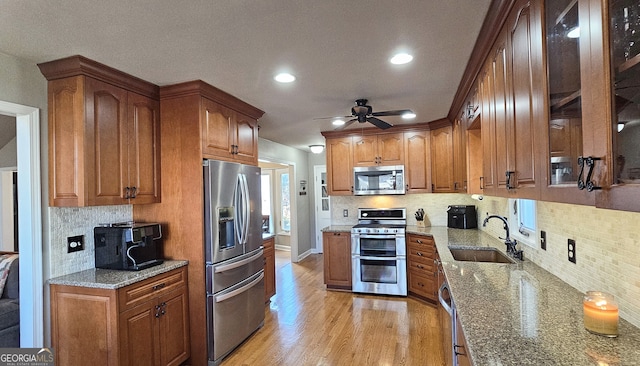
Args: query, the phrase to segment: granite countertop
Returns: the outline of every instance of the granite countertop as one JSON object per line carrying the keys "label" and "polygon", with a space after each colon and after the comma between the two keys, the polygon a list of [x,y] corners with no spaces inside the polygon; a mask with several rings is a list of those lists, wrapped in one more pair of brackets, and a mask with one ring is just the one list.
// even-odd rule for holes
{"label": "granite countertop", "polygon": [[433,236],[467,342],[470,357],[476,366],[487,365],[640,365],[640,329],[620,318],[618,338],[608,338],[592,334],[584,329],[582,303],[583,294],[540,267],[527,260],[514,264],[505,264],[455,261],[447,247],[453,245],[496,247],[504,253],[505,247],[502,241],[480,230],[449,229],[445,227],[432,227],[420,228],[409,225],[406,232]]}
{"label": "granite countertop", "polygon": [[346,232],[350,233],[353,226],[354,225],[333,225],[326,227],[321,230],[323,232]]}
{"label": "granite countertop", "polygon": [[187,265],[189,261],[183,260],[165,260],[162,264],[139,271],[128,271],[118,270],[98,269],[94,268],[54,278],[48,280],[49,284],[96,288],[107,289],[116,289],[130,285],[144,280],[149,278]]}

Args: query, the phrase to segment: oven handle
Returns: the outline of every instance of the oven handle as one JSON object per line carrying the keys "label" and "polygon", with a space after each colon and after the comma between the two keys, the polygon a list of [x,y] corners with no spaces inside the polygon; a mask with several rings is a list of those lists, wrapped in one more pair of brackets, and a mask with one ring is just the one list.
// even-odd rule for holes
{"label": "oven handle", "polygon": [[353,258],[356,259],[368,260],[377,261],[390,261],[405,260],[407,259],[403,256],[385,257],[365,256],[353,255]]}
{"label": "oven handle", "polygon": [[359,239],[363,238],[368,239],[387,239],[404,238],[406,234],[383,234],[379,235],[373,234],[375,235],[367,234],[353,234],[354,239]]}
{"label": "oven handle", "polygon": [[440,303],[448,314],[453,317],[453,313],[452,306],[445,301],[443,297],[443,293],[445,290],[449,292],[450,292],[449,288],[447,283],[445,281],[440,287],[438,291],[438,298]]}

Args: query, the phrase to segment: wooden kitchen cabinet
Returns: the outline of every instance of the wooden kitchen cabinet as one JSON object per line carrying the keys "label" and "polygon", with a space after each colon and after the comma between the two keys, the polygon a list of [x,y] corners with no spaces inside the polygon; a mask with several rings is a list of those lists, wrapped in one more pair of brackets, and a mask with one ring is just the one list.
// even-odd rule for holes
{"label": "wooden kitchen cabinet", "polygon": [[453,151],[454,174],[453,175],[453,188],[455,193],[467,193],[468,180],[467,175],[467,139],[466,135],[467,131],[466,117],[462,114],[461,117],[455,120],[452,125]]}
{"label": "wooden kitchen cabinet", "polygon": [[257,166],[258,151],[257,147],[258,143],[258,131],[257,120],[219,104],[207,98],[202,98],[202,147],[203,155],[207,158],[245,163]]}
{"label": "wooden kitchen cabinet", "polygon": [[342,137],[340,138],[327,138],[325,143],[326,147],[327,174],[328,184],[328,192],[330,196],[335,195],[353,195],[353,146],[351,137]]}
{"label": "wooden kitchen cabinet", "polygon": [[352,272],[351,249],[351,238],[349,232],[323,232],[324,270],[324,282],[328,288],[351,290],[352,286]]}
{"label": "wooden kitchen cabinet", "polygon": [[353,166],[399,165],[403,165],[405,160],[404,141],[403,133],[381,133],[374,135],[365,135],[355,136],[352,138],[353,150]]}
{"label": "wooden kitchen cabinet", "polygon": [[473,366],[468,351],[466,340],[464,334],[460,321],[458,317],[456,317],[455,332],[456,339],[455,340],[455,353],[457,360],[457,366]]}
{"label": "wooden kitchen cabinet", "polygon": [[51,285],[51,310],[52,344],[56,351],[56,364],[69,365],[179,365],[190,357],[189,310],[186,267],[182,267],[118,289],[109,289],[62,285]]}
{"label": "wooden kitchen cabinet", "polygon": [[453,147],[453,131],[450,123],[443,126],[430,130],[431,142],[431,157],[432,193],[447,193],[454,192],[454,170]]}
{"label": "wooden kitchen cabinet", "polygon": [[269,302],[271,297],[276,294],[276,287],[275,252],[275,238],[276,237],[272,236],[263,240],[264,252],[264,272],[265,294],[265,303]]}
{"label": "wooden kitchen cabinet", "polygon": [[405,163],[405,180],[407,193],[426,193],[431,192],[431,159],[430,136],[430,132],[425,130],[420,131],[409,131],[404,133]]}
{"label": "wooden kitchen cabinet", "polygon": [[433,303],[437,303],[438,299],[438,268],[436,260],[437,256],[437,251],[435,246],[435,242],[432,237],[413,234],[407,234],[406,238],[407,244],[408,289],[409,295],[415,296]]}
{"label": "wooden kitchen cabinet", "polygon": [[75,56],[38,65],[48,81],[49,134],[49,206],[83,206],[155,203],[160,202],[160,187],[161,183],[158,87],[83,57]]}

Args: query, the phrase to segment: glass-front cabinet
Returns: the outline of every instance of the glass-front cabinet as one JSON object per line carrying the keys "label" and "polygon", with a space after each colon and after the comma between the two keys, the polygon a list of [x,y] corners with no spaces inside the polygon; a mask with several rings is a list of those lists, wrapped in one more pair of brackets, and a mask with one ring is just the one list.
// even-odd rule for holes
{"label": "glass-front cabinet", "polygon": [[581,30],[588,19],[580,0],[546,0],[544,4],[543,20],[546,51],[547,79],[546,91],[548,122],[544,131],[538,130],[540,135],[548,137],[540,140],[546,145],[542,150],[543,156],[541,170],[546,170],[546,183],[541,191],[542,200],[593,205],[595,202],[595,195],[579,189],[578,184],[581,170],[578,162],[580,157],[586,156],[584,139],[591,136],[586,131],[587,124],[583,124],[583,95],[587,89],[583,88],[583,79],[587,72],[589,57],[588,37]]}
{"label": "glass-front cabinet", "polygon": [[636,0],[609,0],[607,9],[603,9],[608,20],[609,37],[607,41],[609,46],[611,122],[609,126],[610,140],[610,146],[606,146],[608,154],[606,162],[610,167],[605,178],[604,190],[597,192],[597,206],[602,207],[635,211],[640,211],[640,2]]}

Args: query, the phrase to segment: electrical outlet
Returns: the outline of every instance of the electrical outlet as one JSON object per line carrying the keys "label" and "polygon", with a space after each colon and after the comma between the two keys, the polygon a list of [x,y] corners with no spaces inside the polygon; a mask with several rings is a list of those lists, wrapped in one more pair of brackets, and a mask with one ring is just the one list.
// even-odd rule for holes
{"label": "electrical outlet", "polygon": [[545,231],[541,231],[540,236],[540,241],[541,249],[543,250],[547,250],[546,233]]}
{"label": "electrical outlet", "polygon": [[571,239],[568,239],[568,260],[573,263],[575,264],[576,262],[576,244],[575,240]]}
{"label": "electrical outlet", "polygon": [[84,237],[85,236],[81,235],[80,236],[76,236],[68,237],[67,240],[68,244],[67,249],[68,249],[68,253],[84,250]]}
{"label": "electrical outlet", "polygon": [[348,209],[343,209],[343,217],[348,217]]}

